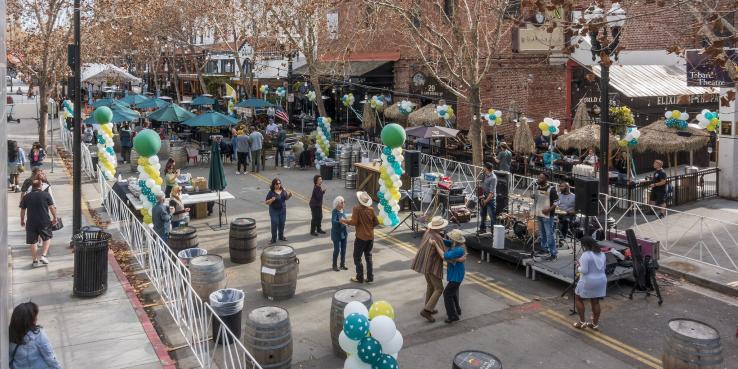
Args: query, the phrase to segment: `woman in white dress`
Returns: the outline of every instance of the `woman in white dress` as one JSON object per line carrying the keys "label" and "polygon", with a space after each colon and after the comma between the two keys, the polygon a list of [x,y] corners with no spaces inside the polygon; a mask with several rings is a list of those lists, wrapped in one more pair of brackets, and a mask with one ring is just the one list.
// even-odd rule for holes
{"label": "woman in white dress", "polygon": [[[599,330],[600,307],[599,300],[606,296],[607,278],[605,274],[605,265],[606,257],[595,240],[587,235],[581,239],[582,246],[584,251],[580,257],[577,263],[580,276],[575,290],[576,310],[579,316],[579,321],[574,323],[574,327],[582,329],[588,327],[595,330]],[[585,299],[589,299],[591,304],[592,312],[592,322],[585,322]]]}

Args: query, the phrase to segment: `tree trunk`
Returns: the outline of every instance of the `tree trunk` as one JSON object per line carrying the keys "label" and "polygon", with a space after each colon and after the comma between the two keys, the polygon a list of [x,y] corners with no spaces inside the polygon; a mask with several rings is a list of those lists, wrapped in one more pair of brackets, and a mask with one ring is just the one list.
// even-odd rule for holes
{"label": "tree trunk", "polygon": [[483,165],[484,159],[484,141],[485,137],[483,133],[480,110],[481,102],[480,89],[478,85],[471,87],[469,93],[468,100],[470,104],[470,114],[472,114],[472,120],[469,132],[469,136],[472,147],[472,161],[473,165],[479,166]]}
{"label": "tree trunk", "polygon": [[49,93],[49,89],[46,83],[40,83],[39,88],[39,94],[38,98],[39,108],[38,133],[38,140],[42,147],[46,147],[46,134],[48,123],[48,114],[49,108],[48,103]]}
{"label": "tree trunk", "polygon": [[[323,99],[322,98],[322,91],[320,83],[320,77],[318,73],[317,74],[317,69],[312,66],[308,69],[310,69],[310,80],[314,90],[316,94],[315,102],[317,106],[318,110],[319,116],[324,117],[326,116],[326,111]],[[312,71],[315,70],[315,72]]]}
{"label": "tree trunk", "polygon": [[175,57],[171,59],[171,64],[173,69],[172,73],[175,92],[176,99],[179,103],[181,100],[181,94],[179,88],[179,83],[178,77],[179,71],[176,65],[176,54]]}
{"label": "tree trunk", "polygon": [[248,81],[245,87],[246,88],[246,92],[249,99],[253,98],[254,75],[254,64],[253,60],[248,60],[249,66],[249,70]]}

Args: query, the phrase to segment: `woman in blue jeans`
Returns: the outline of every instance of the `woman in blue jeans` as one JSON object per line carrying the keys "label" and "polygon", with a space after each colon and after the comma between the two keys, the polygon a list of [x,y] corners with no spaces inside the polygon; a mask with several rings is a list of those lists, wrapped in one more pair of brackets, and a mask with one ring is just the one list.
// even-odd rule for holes
{"label": "woman in blue jeans", "polygon": [[[345,266],[345,258],[347,243],[347,226],[341,223],[341,219],[346,219],[346,216],[344,212],[345,204],[345,199],[341,196],[337,196],[333,202],[333,207],[331,219],[332,228],[331,231],[331,239],[333,242],[334,250],[333,248],[332,268],[334,271],[347,270],[349,269]],[[339,251],[340,253],[340,270],[339,268],[337,262]]]}
{"label": "woman in blue jeans", "polygon": [[61,366],[55,355],[49,339],[37,323],[39,310],[37,305],[31,301],[17,305],[12,314],[9,329],[9,368],[14,369],[59,369]]}
{"label": "woman in blue jeans", "polygon": [[286,219],[286,201],[291,198],[292,194],[289,192],[283,189],[280,178],[274,178],[270,186],[270,190],[266,197],[265,203],[269,206],[269,211],[271,223],[271,237],[270,244],[275,244],[278,239],[282,241],[288,241],[284,236],[284,230]]}

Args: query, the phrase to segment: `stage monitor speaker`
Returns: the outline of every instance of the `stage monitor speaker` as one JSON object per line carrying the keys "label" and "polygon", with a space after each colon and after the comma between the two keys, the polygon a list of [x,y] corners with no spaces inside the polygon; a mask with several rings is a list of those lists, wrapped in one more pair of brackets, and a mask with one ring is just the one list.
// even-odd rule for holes
{"label": "stage monitor speaker", "polygon": [[420,170],[420,152],[412,150],[405,150],[404,153],[405,166],[405,170],[408,176],[412,178],[419,177],[421,175]]}
{"label": "stage monitor speaker", "polygon": [[575,209],[579,212],[587,216],[597,216],[598,210],[598,193],[599,181],[594,178],[587,178],[575,177],[574,182],[575,192]]}

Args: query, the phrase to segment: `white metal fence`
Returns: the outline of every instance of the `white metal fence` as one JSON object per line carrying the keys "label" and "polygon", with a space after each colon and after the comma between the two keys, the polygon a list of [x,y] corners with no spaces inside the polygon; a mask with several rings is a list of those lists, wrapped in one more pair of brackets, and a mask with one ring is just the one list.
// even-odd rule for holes
{"label": "white metal fence", "polygon": [[[189,271],[162,239],[145,224],[140,221],[133,212],[113,190],[109,183],[101,176],[97,177],[104,206],[141,267],[158,293],[199,364],[201,368],[240,369],[262,369],[240,341],[214,312],[210,305],[201,299],[192,288]],[[212,322],[217,319],[220,323],[220,329],[211,338]],[[232,344],[218,345],[213,343],[216,339],[221,342],[233,342]]]}

